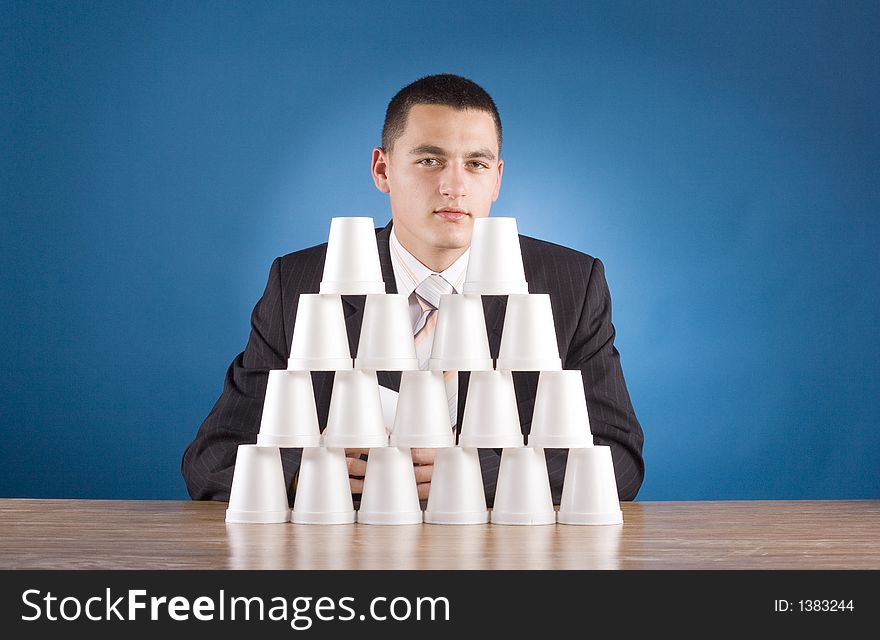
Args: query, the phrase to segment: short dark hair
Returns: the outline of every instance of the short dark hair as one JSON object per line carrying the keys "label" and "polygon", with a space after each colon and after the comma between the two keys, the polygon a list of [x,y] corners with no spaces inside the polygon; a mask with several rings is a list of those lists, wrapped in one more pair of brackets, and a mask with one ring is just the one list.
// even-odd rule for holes
{"label": "short dark hair", "polygon": [[439,74],[422,77],[402,89],[392,98],[388,105],[382,131],[382,148],[389,152],[396,141],[404,131],[410,109],[416,104],[423,104],[447,106],[461,110],[472,109],[487,112],[492,116],[495,123],[499,150],[500,155],[502,139],[502,126],[497,108],[492,98],[481,86],[466,78],[452,74]]}

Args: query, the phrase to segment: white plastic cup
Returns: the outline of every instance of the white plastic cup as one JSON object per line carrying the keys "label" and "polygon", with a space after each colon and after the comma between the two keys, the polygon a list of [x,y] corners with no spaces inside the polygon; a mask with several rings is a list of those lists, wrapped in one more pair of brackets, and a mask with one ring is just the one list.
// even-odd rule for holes
{"label": "white plastic cup", "polygon": [[544,450],[540,448],[522,447],[522,448],[503,449],[497,483],[494,503],[490,518],[493,524],[510,525],[541,525],[554,524],[556,520]]}
{"label": "white plastic cup", "polygon": [[516,219],[511,217],[486,217],[475,219],[466,276],[462,291],[465,294],[503,295],[528,293],[528,287],[525,277]]}
{"label": "white plastic cup", "polygon": [[445,294],[441,295],[429,366],[431,370],[479,371],[492,370],[493,366],[489,345],[482,300],[479,295]]}
{"label": "white plastic cup", "polygon": [[470,375],[459,440],[459,444],[464,447],[497,448],[522,447],[524,441],[521,429],[512,374],[504,371],[474,371]]}
{"label": "white plastic cup", "polygon": [[310,372],[281,370],[271,370],[269,373],[259,433],[257,439],[257,446],[271,446],[288,448],[297,447],[315,447],[320,445],[320,431],[311,377]]}
{"label": "white plastic cup", "polygon": [[472,524],[486,524],[489,519],[489,513],[487,508],[478,451],[476,448],[465,448],[458,446],[437,449],[428,500],[424,516],[424,522],[431,524],[461,525]]}
{"label": "white plastic cup", "polygon": [[410,448],[385,447],[370,450],[369,454],[360,504],[357,514],[357,522],[363,524],[395,525],[418,524],[422,522],[422,515]]}
{"label": "white plastic cup", "polygon": [[558,517],[559,523],[574,525],[617,525],[623,522],[610,447],[598,445],[586,448],[573,448],[569,450]]}
{"label": "white plastic cup", "polygon": [[344,449],[318,447],[303,449],[291,521],[298,524],[345,524],[354,523],[356,518],[352,498]]}
{"label": "white plastic cup", "polygon": [[419,370],[419,363],[414,340],[407,297],[402,294],[374,294],[366,296],[365,308],[358,346],[358,353],[353,365],[358,369],[393,371]]}
{"label": "white plastic cup", "polygon": [[328,417],[328,422],[323,434],[323,446],[334,448],[366,448],[387,446],[388,440],[380,398],[378,381],[375,371],[351,370],[336,372],[332,389]]}
{"label": "white plastic cup", "polygon": [[257,523],[284,523],[289,521],[290,513],[280,451],[277,447],[259,447],[253,444],[243,444],[238,446],[228,507],[226,511],[226,522]]}
{"label": "white plastic cup", "polygon": [[399,392],[380,385],[378,387],[383,414],[383,420],[387,434],[392,434],[394,423],[399,396]]}
{"label": "white plastic cup", "polygon": [[331,221],[327,250],[320,289],[321,294],[359,295],[385,293],[385,286],[382,274],[373,219],[368,217],[334,217]]}
{"label": "white plastic cup", "polygon": [[331,371],[352,369],[353,365],[346,329],[341,295],[309,294],[303,293],[299,298],[288,363],[288,370],[305,371]]}
{"label": "white plastic cup", "polygon": [[564,370],[562,371],[543,371],[539,373],[534,412],[527,446],[547,448],[581,448],[593,446],[593,441],[589,419],[581,370]]}
{"label": "white plastic cup", "polygon": [[549,294],[509,295],[507,304],[497,362],[497,368],[510,371],[537,371],[562,370]]}
{"label": "white plastic cup", "polygon": [[450,447],[454,445],[454,434],[449,413],[446,387],[443,371],[403,371],[401,378],[400,391],[396,412],[390,437],[390,446],[425,448]]}

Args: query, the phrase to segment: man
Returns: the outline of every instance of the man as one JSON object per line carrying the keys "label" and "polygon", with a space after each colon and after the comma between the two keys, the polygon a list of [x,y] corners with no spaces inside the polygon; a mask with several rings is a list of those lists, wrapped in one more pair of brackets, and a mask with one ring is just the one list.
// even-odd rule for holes
{"label": "man", "polygon": [[[376,188],[389,195],[393,221],[376,235],[387,293],[408,294],[417,341],[434,309],[421,283],[430,280],[449,292],[461,293],[474,219],[488,216],[501,187],[504,163],[501,159],[502,128],[495,102],[478,84],[453,74],[424,77],[402,89],[389,103],[382,133],[382,146],[373,149],[371,171]],[[614,344],[610,299],[601,261],[570,249],[523,236],[519,237],[529,293],[549,293],[563,368],[582,370],[594,442],[611,446],[620,499],[634,499],[644,477],[643,432],[633,411]],[[326,243],[275,259],[266,289],[253,312],[251,333],[246,349],[230,364],[222,394],[184,454],[182,470],[192,498],[228,500],[238,444],[256,442],[269,370],[286,368],[299,293],[317,293],[323,272]],[[514,373],[516,393],[523,430],[527,434],[537,387],[537,373]],[[483,296],[491,354],[498,355],[506,296]],[[413,449],[413,460],[420,498],[428,498],[435,451]],[[488,505],[493,503],[501,450],[480,449],[480,458]],[[568,451],[545,449],[554,502],[559,503]],[[320,424],[326,424],[333,372],[312,372]],[[349,340],[356,353],[364,297],[343,297]],[[366,450],[346,450],[352,493],[360,494],[368,462]],[[282,460],[292,503],[301,450],[282,448]],[[450,414],[461,416],[466,397],[468,373],[459,374],[448,390],[455,402]],[[400,373],[378,372],[380,386],[397,391]]]}

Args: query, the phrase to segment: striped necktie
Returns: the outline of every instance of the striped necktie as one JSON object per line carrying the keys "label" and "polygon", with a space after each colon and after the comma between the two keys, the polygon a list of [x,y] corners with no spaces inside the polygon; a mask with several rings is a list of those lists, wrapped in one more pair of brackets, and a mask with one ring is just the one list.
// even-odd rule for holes
{"label": "striped necktie", "polygon": [[[432,274],[415,289],[416,300],[423,311],[414,328],[414,336],[417,354],[421,370],[428,370],[437,318],[437,313],[441,295],[454,293],[454,287],[439,274]],[[445,371],[444,375],[451,422],[455,426],[457,415],[457,400],[458,380],[457,371]]]}

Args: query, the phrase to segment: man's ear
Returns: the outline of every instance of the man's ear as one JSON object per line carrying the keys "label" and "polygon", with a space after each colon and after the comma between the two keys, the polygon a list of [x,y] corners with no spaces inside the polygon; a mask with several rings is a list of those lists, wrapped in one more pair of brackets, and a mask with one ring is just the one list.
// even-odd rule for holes
{"label": "man's ear", "polygon": [[375,147],[372,153],[371,172],[376,188],[383,193],[390,193],[390,186],[387,173],[388,169],[388,156],[384,149],[380,147]]}
{"label": "man's ear", "polygon": [[499,160],[497,168],[497,179],[495,187],[492,198],[492,201],[495,202],[499,195],[500,191],[503,172],[503,161]]}

